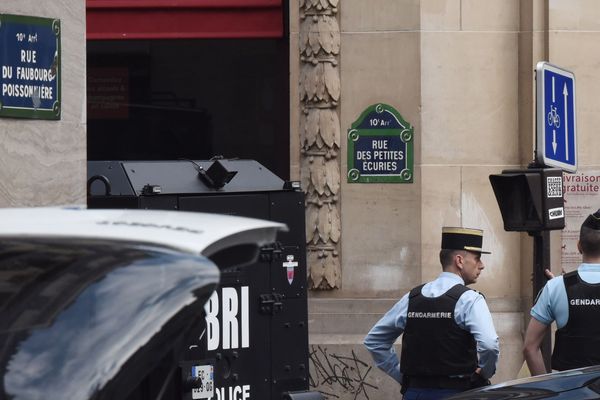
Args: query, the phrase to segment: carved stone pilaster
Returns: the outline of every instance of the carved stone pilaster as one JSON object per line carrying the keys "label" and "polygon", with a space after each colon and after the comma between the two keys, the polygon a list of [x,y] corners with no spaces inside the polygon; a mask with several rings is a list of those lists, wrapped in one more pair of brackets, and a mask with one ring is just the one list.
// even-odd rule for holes
{"label": "carved stone pilaster", "polygon": [[339,198],[340,184],[340,125],[337,109],[340,98],[340,77],[338,67],[338,62],[340,47],[340,33],[337,19],[338,7],[338,0],[300,0],[300,98],[302,110],[300,118],[301,152],[301,176],[306,202],[306,233],[308,257],[308,280],[312,289],[330,290],[341,286],[341,261],[339,255],[341,232],[341,218]]}

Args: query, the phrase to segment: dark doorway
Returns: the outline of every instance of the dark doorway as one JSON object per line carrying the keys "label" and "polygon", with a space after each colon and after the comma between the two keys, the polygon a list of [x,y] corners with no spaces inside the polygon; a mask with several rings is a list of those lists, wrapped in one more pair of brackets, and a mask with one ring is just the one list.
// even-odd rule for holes
{"label": "dark doorway", "polygon": [[209,159],[213,157],[255,159],[283,179],[289,179],[289,46],[287,38],[267,39],[244,39],[113,40],[87,41],[88,137],[87,151],[89,160],[112,160]]}

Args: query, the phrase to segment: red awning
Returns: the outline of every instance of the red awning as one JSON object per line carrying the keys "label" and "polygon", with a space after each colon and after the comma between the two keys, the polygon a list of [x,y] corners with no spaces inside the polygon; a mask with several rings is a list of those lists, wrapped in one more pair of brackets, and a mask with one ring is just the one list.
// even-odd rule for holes
{"label": "red awning", "polygon": [[283,36],[283,19],[282,0],[87,0],[87,40],[120,39],[168,39],[191,38],[275,38]]}

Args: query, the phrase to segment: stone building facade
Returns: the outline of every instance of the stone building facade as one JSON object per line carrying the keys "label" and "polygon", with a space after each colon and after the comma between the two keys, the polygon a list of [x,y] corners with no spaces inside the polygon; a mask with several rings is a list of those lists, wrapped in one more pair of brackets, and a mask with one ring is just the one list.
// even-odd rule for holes
{"label": "stone building facade", "polygon": [[[515,378],[522,366],[522,339],[532,300],[532,264],[533,240],[526,234],[505,232],[488,176],[509,168],[524,168],[533,158],[535,126],[535,65],[542,59],[575,72],[577,82],[578,153],[580,170],[597,166],[600,160],[594,149],[595,95],[599,82],[594,73],[600,60],[598,15],[600,6],[593,1],[551,0],[411,0],[337,1],[302,0],[290,2],[292,142],[292,172],[302,180],[307,174],[303,144],[305,44],[306,32],[320,31],[318,37],[340,37],[340,48],[333,65],[340,82],[340,94],[334,107],[339,116],[341,139],[337,159],[340,169],[340,187],[334,198],[340,209],[339,266],[323,271],[320,261],[310,265],[312,275],[317,273],[336,277],[336,290],[313,289],[310,305],[311,379],[323,393],[336,394],[330,398],[361,399],[398,398],[398,385],[375,368],[360,343],[371,325],[411,287],[436,277],[440,270],[438,258],[441,226],[481,227],[485,232],[484,245],[493,252],[483,257],[486,268],[475,288],[485,294],[500,337],[501,357],[493,383]],[[394,106],[415,128],[415,178],[412,184],[346,184],[347,164],[345,134],[364,109],[379,102]],[[561,232],[552,232],[552,268],[559,271]],[[322,22],[334,16],[338,23]],[[314,221],[307,208],[307,223]],[[308,8],[317,10],[308,17]]]}
{"label": "stone building facade", "polygon": [[86,184],[86,84],[85,61],[86,57],[85,26],[85,1],[61,1],[55,0],[40,2],[32,0],[7,0],[0,3],[0,14],[12,14],[61,19],[61,99],[62,103],[60,120],[33,120],[6,118],[0,118],[0,206],[5,207],[71,204],[85,204]]}
{"label": "stone building facade", "polygon": [[[595,98],[600,82],[596,75],[600,52],[600,4],[592,0],[289,0],[290,80],[290,178],[302,181],[306,196],[310,291],[309,316],[312,384],[333,399],[397,399],[399,387],[375,368],[362,345],[362,338],[375,321],[411,287],[435,277],[440,271],[438,256],[441,226],[458,225],[482,228],[485,232],[484,244],[493,254],[482,258],[487,267],[475,288],[486,294],[501,341],[501,357],[494,383],[514,378],[522,366],[521,345],[531,300],[532,240],[525,234],[506,232],[487,176],[503,169],[526,166],[532,159],[535,127],[534,68],[543,59],[573,71],[577,78],[578,153],[580,169],[597,168],[600,161],[593,133],[600,115],[596,113]],[[4,0],[0,12],[62,19],[62,118],[58,121],[0,119],[0,204],[4,207],[85,203],[86,142],[85,1],[50,0]],[[391,104],[414,127],[415,159],[413,184],[347,184],[346,131],[367,107],[379,103]],[[559,270],[560,233],[552,233],[552,268]]]}

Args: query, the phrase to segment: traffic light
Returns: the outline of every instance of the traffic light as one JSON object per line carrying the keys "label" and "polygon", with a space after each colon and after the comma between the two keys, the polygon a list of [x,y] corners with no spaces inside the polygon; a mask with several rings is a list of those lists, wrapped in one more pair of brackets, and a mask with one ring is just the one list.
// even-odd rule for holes
{"label": "traffic light", "polygon": [[535,231],[563,229],[565,224],[564,213],[563,184],[562,170],[555,168],[533,168],[522,170],[503,170],[502,174],[490,175],[489,178],[500,209],[506,231],[526,231],[531,232]]}

